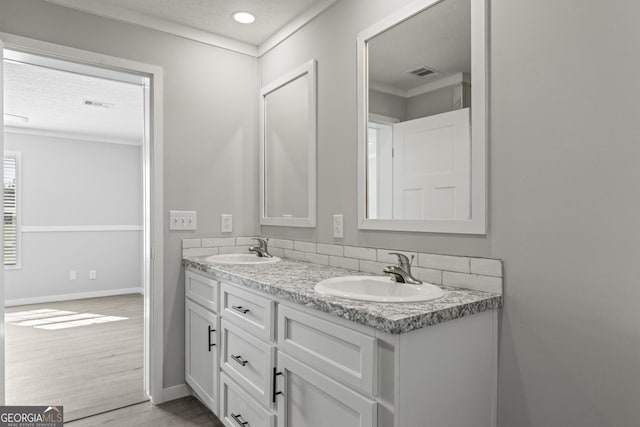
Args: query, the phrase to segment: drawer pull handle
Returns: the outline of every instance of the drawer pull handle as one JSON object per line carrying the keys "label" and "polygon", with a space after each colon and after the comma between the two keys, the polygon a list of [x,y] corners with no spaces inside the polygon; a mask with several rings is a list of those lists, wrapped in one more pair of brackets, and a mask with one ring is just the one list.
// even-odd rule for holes
{"label": "drawer pull handle", "polygon": [[236,306],[234,305],[230,307],[232,308],[232,309],[242,314],[245,314],[249,312],[250,310],[247,308],[242,307],[244,306]]}
{"label": "drawer pull handle", "polygon": [[273,369],[273,376],[272,397],[272,403],[276,404],[276,396],[284,393],[281,391],[277,391],[277,383],[276,379],[278,375],[283,375],[283,373],[281,372],[277,372],[277,368],[275,366]]}
{"label": "drawer pull handle", "polygon": [[248,426],[249,426],[249,423],[246,421],[244,421],[241,414],[236,415],[236,414],[231,413],[231,416],[234,421],[239,425],[243,427]]}
{"label": "drawer pull handle", "polygon": [[249,363],[248,361],[243,359],[240,355],[231,355],[231,358],[243,367]]}
{"label": "drawer pull handle", "polygon": [[211,333],[217,331],[214,329],[209,325],[208,328],[208,351],[211,352],[211,347],[216,345],[213,343],[211,341]]}

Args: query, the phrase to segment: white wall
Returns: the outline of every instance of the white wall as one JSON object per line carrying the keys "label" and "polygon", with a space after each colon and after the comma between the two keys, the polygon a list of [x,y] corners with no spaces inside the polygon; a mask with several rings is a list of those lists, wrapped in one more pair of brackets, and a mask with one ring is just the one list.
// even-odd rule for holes
{"label": "white wall", "polygon": [[[257,113],[258,101],[257,62],[254,58],[156,31],[68,9],[39,0],[20,1],[0,0],[0,31],[160,66],[164,69],[164,195],[166,231],[164,237],[164,291],[164,387],[184,384],[184,271],[181,265],[181,239],[187,237],[204,237],[220,235],[220,213],[233,213],[234,235],[254,235],[257,230],[258,170]],[[168,232],[168,210],[196,210],[198,214],[198,232]]]}
{"label": "white wall", "polygon": [[[142,166],[139,146],[111,144],[6,132],[5,150],[20,152],[19,176],[20,216],[22,228],[47,227],[109,226],[140,226],[142,222]],[[10,304],[21,303],[33,298],[40,299],[79,293],[111,292],[142,287],[141,231],[93,232],[22,232],[20,259],[21,268],[5,271],[5,301]],[[77,271],[77,280],[69,280],[69,270]],[[89,280],[89,270],[97,270],[97,279]]]}
{"label": "white wall", "polygon": [[640,257],[640,202],[638,197],[640,138],[637,70],[640,66],[640,50],[635,48],[640,37],[640,3],[620,0],[606,2],[491,0],[490,111],[489,168],[491,174],[490,189],[489,234],[477,237],[356,230],[356,34],[411,0],[343,0],[265,56],[261,60],[263,83],[310,58],[318,59],[319,116],[318,145],[318,228],[310,231],[279,227],[261,227],[266,235],[332,243],[331,214],[345,213],[345,244],[502,258],[505,266],[505,304],[500,329],[499,427],[592,427],[637,425],[640,418],[640,311],[636,308],[640,297],[637,262]]}

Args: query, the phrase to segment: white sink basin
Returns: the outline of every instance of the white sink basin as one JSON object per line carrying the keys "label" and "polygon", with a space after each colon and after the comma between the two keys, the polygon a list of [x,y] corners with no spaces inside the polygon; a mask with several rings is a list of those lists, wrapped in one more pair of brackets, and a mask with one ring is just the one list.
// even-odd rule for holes
{"label": "white sink basin", "polygon": [[274,263],[280,261],[280,258],[276,257],[264,258],[266,257],[259,257],[254,254],[222,254],[220,255],[215,255],[207,257],[205,261],[213,263],[224,264],[261,264]]}
{"label": "white sink basin", "polygon": [[434,285],[426,283],[419,285],[400,283],[393,281],[389,277],[347,276],[328,279],[322,281],[315,285],[314,289],[321,294],[336,296],[349,299],[380,302],[414,302],[427,301],[441,298],[444,294],[443,290]]}

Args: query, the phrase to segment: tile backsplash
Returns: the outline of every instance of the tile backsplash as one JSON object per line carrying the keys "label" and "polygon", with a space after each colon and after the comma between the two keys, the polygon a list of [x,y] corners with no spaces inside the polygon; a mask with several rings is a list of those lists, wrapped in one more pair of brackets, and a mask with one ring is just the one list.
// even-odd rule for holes
{"label": "tile backsplash", "polygon": [[[503,269],[501,260],[393,250],[289,240],[273,238],[269,240],[269,252],[275,256],[381,275],[384,267],[396,263],[396,258],[388,252],[400,252],[414,257],[412,268],[413,275],[423,281],[440,285],[465,288],[503,294]],[[205,256],[232,253],[246,253],[251,245],[255,243],[251,237],[219,237],[197,239],[191,238],[182,240],[182,257],[195,256]]]}

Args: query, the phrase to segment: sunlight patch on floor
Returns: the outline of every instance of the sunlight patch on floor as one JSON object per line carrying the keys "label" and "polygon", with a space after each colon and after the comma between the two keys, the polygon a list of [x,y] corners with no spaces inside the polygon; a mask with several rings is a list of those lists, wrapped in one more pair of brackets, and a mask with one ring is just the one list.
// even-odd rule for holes
{"label": "sunlight patch on floor", "polygon": [[5,314],[5,322],[13,325],[48,330],[56,330],[89,325],[125,320],[129,317],[113,316],[108,316],[90,313],[79,313],[71,311],[56,310],[50,309],[38,309],[40,310],[23,311]]}
{"label": "sunlight patch on floor", "polygon": [[10,323],[17,322],[17,321],[34,319],[58,316],[69,314],[74,314],[77,312],[69,311],[58,310],[48,309],[39,309],[41,310],[22,311],[18,312],[8,313],[5,316],[5,322]]}

